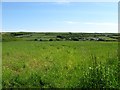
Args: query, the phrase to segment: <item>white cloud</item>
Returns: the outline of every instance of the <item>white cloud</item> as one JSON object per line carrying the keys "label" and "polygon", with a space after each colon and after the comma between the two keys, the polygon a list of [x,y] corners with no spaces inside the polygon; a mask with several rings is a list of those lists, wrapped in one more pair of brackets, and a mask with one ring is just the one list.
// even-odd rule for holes
{"label": "white cloud", "polygon": [[65,23],[70,24],[76,24],[81,22],[75,21],[64,21]]}
{"label": "white cloud", "polygon": [[108,25],[112,26],[110,25],[114,26],[117,26],[119,24],[115,23],[105,22],[101,23],[95,22],[86,22],[83,24],[92,25],[103,25],[107,26],[105,25],[110,26]]}

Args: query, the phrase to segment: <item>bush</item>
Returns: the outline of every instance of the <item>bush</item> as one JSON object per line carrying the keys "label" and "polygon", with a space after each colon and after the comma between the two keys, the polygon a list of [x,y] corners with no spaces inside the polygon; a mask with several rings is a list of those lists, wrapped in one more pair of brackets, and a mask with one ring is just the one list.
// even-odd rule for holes
{"label": "bush", "polygon": [[100,38],[99,37],[98,41],[106,41],[104,39]]}
{"label": "bush", "polygon": [[57,38],[61,38],[62,39],[66,37],[62,36],[59,36],[58,34]]}
{"label": "bush", "polygon": [[75,41],[79,41],[79,39],[78,38],[74,38],[71,40]]}
{"label": "bush", "polygon": [[61,40],[57,38],[56,41],[60,41]]}
{"label": "bush", "polygon": [[49,41],[53,41],[53,39],[49,39]]}
{"label": "bush", "polygon": [[15,37],[8,33],[9,34],[3,34],[2,37],[2,41],[15,41],[19,40],[19,39]]}
{"label": "bush", "polygon": [[34,39],[34,41],[37,41],[37,39]]}
{"label": "bush", "polygon": [[43,41],[41,38],[39,41]]}

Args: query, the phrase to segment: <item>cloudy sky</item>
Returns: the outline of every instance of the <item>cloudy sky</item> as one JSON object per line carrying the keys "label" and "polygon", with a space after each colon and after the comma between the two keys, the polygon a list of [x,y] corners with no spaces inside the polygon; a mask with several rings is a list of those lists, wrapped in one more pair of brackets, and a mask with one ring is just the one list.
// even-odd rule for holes
{"label": "cloudy sky", "polygon": [[18,31],[35,32],[112,32],[110,33],[114,32],[117,33],[118,31],[118,3],[116,2],[101,2],[103,3],[97,2],[35,2],[3,2],[2,5],[2,25],[3,31],[10,31],[14,32]]}

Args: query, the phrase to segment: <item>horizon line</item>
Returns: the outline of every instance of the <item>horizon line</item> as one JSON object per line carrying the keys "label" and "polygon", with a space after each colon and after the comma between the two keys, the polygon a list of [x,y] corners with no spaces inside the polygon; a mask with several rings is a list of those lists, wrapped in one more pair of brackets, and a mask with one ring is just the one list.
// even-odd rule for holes
{"label": "horizon line", "polygon": [[44,32],[36,31],[38,32],[34,31],[35,32],[27,31],[4,31],[0,32],[1,33],[11,33],[24,32],[37,33],[120,33],[118,32],[68,32],[70,31],[66,32],[53,32],[47,31],[49,32]]}

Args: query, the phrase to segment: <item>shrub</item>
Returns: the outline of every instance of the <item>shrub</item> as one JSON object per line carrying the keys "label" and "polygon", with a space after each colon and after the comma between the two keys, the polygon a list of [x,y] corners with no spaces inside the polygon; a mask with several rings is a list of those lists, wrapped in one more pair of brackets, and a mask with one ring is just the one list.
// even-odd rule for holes
{"label": "shrub", "polygon": [[79,41],[79,39],[78,38],[74,38],[71,40],[75,41]]}
{"label": "shrub", "polygon": [[49,39],[49,41],[53,41],[53,39]]}
{"label": "shrub", "polygon": [[43,41],[41,38],[39,41]]}
{"label": "shrub", "polygon": [[34,41],[37,41],[37,39],[34,39]]}
{"label": "shrub", "polygon": [[13,36],[8,33],[9,34],[3,34],[2,37],[2,41],[15,41],[19,40],[19,39]]}
{"label": "shrub", "polygon": [[60,41],[60,39],[56,38],[56,41]]}
{"label": "shrub", "polygon": [[99,37],[98,41],[106,41],[104,39],[100,38]]}
{"label": "shrub", "polygon": [[62,36],[59,36],[58,34],[57,38],[61,38],[62,39],[66,37]]}

